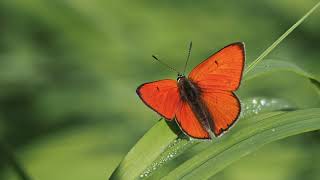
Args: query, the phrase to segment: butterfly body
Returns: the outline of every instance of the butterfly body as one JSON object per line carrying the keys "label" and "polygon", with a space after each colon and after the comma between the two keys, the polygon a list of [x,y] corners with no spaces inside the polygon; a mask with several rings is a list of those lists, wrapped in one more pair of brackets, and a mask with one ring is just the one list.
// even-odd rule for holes
{"label": "butterfly body", "polygon": [[180,96],[183,103],[187,103],[191,108],[192,112],[194,113],[197,118],[197,119],[204,129],[206,131],[210,134],[212,134],[212,128],[214,127],[211,114],[210,113],[206,105],[203,101],[201,97],[201,89],[191,80],[184,76],[179,76],[178,79],[178,87]]}
{"label": "butterfly body", "polygon": [[228,45],[212,55],[194,68],[187,77],[183,75],[179,75],[177,80],[166,79],[145,83],[139,86],[136,91],[138,95],[145,104],[169,121],[175,120],[178,124],[181,130],[187,135],[193,138],[200,139],[212,139],[213,136],[219,137],[230,128],[236,121],[240,114],[241,108],[240,101],[234,93],[240,85],[245,59],[245,51],[243,43],[239,42]]}

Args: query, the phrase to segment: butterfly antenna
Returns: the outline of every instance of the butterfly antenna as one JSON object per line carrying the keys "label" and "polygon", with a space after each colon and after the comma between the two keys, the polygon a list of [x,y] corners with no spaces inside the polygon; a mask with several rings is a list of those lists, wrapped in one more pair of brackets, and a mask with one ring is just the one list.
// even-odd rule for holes
{"label": "butterfly antenna", "polygon": [[177,70],[167,64],[163,62],[154,55],[152,55],[153,58],[161,64],[166,67],[178,73],[179,74],[180,74]]}
{"label": "butterfly antenna", "polygon": [[184,68],[183,74],[185,74],[186,68],[191,54],[192,44],[192,40],[189,45],[188,55],[187,58]]}

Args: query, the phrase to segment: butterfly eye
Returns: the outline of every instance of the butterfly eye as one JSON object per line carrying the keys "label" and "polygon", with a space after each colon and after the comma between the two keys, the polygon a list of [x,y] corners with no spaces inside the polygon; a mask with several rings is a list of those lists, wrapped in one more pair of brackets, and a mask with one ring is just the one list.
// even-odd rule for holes
{"label": "butterfly eye", "polygon": [[184,76],[180,73],[178,73],[177,77],[178,75],[177,80],[178,81]]}

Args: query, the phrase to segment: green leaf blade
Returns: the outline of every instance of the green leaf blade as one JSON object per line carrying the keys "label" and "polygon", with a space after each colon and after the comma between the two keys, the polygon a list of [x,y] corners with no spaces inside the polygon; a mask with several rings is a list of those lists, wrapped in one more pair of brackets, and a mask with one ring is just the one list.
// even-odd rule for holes
{"label": "green leaf blade", "polygon": [[129,179],[136,178],[140,177],[141,172],[147,168],[164,150],[171,142],[177,138],[176,134],[172,132],[165,122],[165,121],[161,120],[152,127],[138,142],[129,152],[121,163],[113,173],[110,179]]}
{"label": "green leaf blade", "polygon": [[249,80],[253,79],[257,77],[271,73],[283,71],[286,71],[294,73],[300,76],[304,77],[308,79],[312,79],[316,81],[320,81],[319,78],[316,77],[303,69],[295,64],[294,64],[291,62],[287,61],[270,59],[265,59],[267,60],[260,63],[252,70],[245,75],[242,81],[244,83]]}
{"label": "green leaf blade", "polygon": [[[164,168],[169,164],[175,164],[175,158],[180,156],[185,150],[192,149],[195,145],[195,149],[201,146],[205,146],[209,144],[216,143],[216,140],[204,142],[193,140],[180,139],[168,126],[165,120],[161,120],[146,133],[130,151],[111,176],[111,179],[124,179],[157,177],[159,173],[162,174],[166,174],[167,169]],[[244,118],[252,117],[261,113],[285,109],[289,108],[290,109],[295,107],[286,101],[280,99],[257,97],[255,98],[251,98],[241,101],[241,105],[243,109],[239,122],[236,126],[236,129],[247,126],[250,121],[243,121]],[[192,153],[197,154],[202,150],[197,150]],[[155,176],[152,175],[156,172]]]}

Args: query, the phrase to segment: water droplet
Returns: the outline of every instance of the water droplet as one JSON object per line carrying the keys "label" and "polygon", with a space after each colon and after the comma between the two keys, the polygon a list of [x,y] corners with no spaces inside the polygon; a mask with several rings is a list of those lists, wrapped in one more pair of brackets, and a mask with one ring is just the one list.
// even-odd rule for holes
{"label": "water droplet", "polygon": [[260,102],[260,103],[263,107],[266,103],[266,100],[265,99],[261,99]]}
{"label": "water droplet", "polygon": [[253,104],[257,104],[257,100],[255,99],[253,99],[252,102]]}
{"label": "water droplet", "polygon": [[272,128],[272,132],[275,132],[275,128]]}

